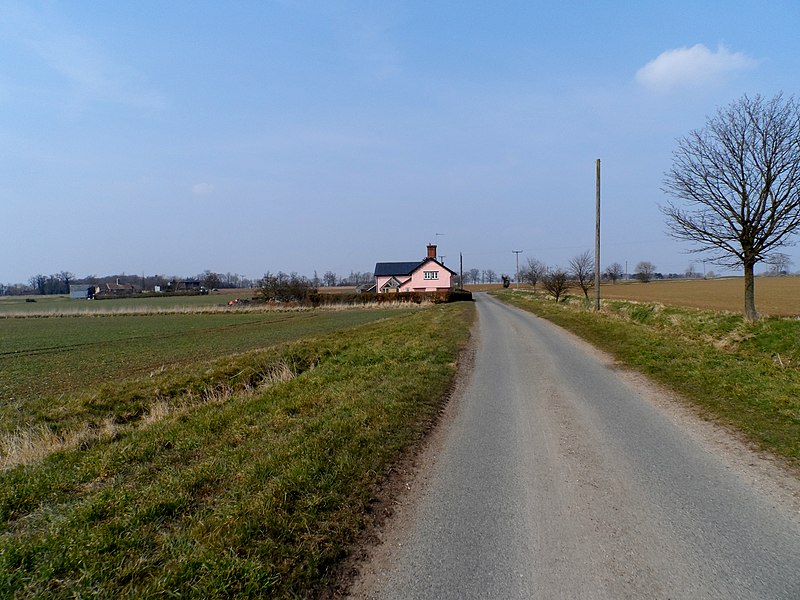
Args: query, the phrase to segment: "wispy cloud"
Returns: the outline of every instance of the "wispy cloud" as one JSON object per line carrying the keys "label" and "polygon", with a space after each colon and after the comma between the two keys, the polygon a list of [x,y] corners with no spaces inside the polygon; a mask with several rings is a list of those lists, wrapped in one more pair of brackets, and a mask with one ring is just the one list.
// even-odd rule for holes
{"label": "wispy cloud", "polygon": [[731,52],[725,45],[720,45],[715,53],[702,44],[697,44],[689,48],[685,47],[667,50],[638,70],[636,74],[636,81],[644,87],[657,92],[665,92],[690,86],[704,86],[721,82],[728,76],[734,73],[755,67],[759,62],[741,52]]}
{"label": "wispy cloud", "polygon": [[165,99],[161,94],[148,86],[143,77],[127,67],[117,64],[110,60],[86,38],[76,35],[68,34],[27,41],[27,45],[52,69],[73,85],[83,96],[98,100],[131,106],[136,108],[157,109],[165,106]]}
{"label": "wispy cloud", "polygon": [[87,36],[75,31],[62,19],[51,10],[35,10],[24,5],[11,3],[4,11],[0,32],[5,41],[13,43],[26,50],[71,87],[71,93],[84,101],[94,101],[109,102],[136,108],[153,109],[163,108],[166,104],[166,98],[146,81],[145,77],[128,66],[114,60]]}
{"label": "wispy cloud", "polygon": [[192,194],[195,196],[207,196],[213,193],[215,189],[214,185],[209,183],[201,182],[202,183],[197,183],[192,186]]}

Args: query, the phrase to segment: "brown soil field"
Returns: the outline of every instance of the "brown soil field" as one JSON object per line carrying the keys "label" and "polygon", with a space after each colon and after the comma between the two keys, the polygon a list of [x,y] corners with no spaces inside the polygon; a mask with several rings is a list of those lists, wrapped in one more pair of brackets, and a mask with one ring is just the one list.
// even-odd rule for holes
{"label": "brown soil field", "polygon": [[[638,282],[618,282],[614,284],[605,283],[601,285],[601,297],[605,299],[617,299],[644,302],[656,302],[667,305],[682,306],[742,313],[744,302],[744,284],[742,276],[729,278],[685,280],[657,280],[645,284]],[[757,312],[763,316],[800,316],[800,276],[788,276],[786,277],[756,277],[755,286],[755,299]]]}

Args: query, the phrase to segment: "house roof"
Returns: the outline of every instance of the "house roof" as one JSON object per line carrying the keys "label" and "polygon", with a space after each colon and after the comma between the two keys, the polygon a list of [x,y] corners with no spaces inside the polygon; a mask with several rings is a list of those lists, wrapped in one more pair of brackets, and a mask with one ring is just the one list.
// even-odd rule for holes
{"label": "house roof", "polygon": [[408,276],[428,262],[433,262],[446,269],[452,274],[456,276],[456,272],[450,269],[435,259],[428,257],[421,261],[403,262],[386,262],[376,263],[374,277],[389,276],[394,276],[403,275]]}
{"label": "house roof", "polygon": [[421,265],[423,261],[414,261],[412,262],[382,262],[376,263],[374,275],[377,277],[384,276],[406,275],[410,275],[417,267]]}

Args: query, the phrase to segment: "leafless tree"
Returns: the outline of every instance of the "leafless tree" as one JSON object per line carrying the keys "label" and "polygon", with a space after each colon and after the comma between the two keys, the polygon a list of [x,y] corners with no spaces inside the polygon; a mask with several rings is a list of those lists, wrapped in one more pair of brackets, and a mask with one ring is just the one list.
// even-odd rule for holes
{"label": "leafless tree", "polygon": [[615,283],[617,280],[622,278],[624,274],[623,268],[621,264],[616,262],[608,266],[605,271],[605,277]]}
{"label": "leafless tree", "polygon": [[520,274],[522,281],[531,284],[534,290],[536,289],[536,285],[547,271],[546,265],[540,261],[532,257],[529,257],[526,262],[525,266],[521,270]]}
{"label": "leafless tree", "polygon": [[769,267],[769,273],[772,275],[786,275],[792,262],[788,254],[776,252],[771,255],[764,261]]}
{"label": "leafless tree", "polygon": [[541,277],[542,286],[547,293],[553,296],[557,303],[560,298],[569,288],[571,283],[567,271],[559,267],[548,269],[546,273]]}
{"label": "leafless tree", "polygon": [[29,283],[31,287],[35,290],[37,294],[43,295],[46,293],[46,289],[47,277],[41,274],[37,274],[29,278]]}
{"label": "leafless tree", "polygon": [[485,271],[484,272],[485,283],[491,284],[497,281],[498,277],[495,271],[489,269]]}
{"label": "leafless tree", "polygon": [[793,243],[791,236],[800,226],[800,104],[793,98],[785,99],[780,93],[771,99],[744,96],[708,119],[705,128],[680,139],[673,155],[673,166],[665,175],[664,190],[688,205],[684,207],[671,203],[662,208],[672,237],[694,243],[692,251],[709,253],[710,262],[725,266],[744,268],[744,313],[747,320],[756,320],[754,266],[779,248]]}
{"label": "leafless tree", "polygon": [[636,266],[634,272],[634,276],[643,283],[647,283],[652,280],[656,270],[655,266],[652,262],[646,261],[641,261]]}
{"label": "leafless tree", "polygon": [[70,294],[70,285],[76,278],[74,274],[68,271],[60,271],[57,276],[63,283],[65,293]]}
{"label": "leafless tree", "polygon": [[570,274],[578,284],[584,294],[586,299],[589,300],[588,291],[593,287],[594,271],[594,255],[588,250],[572,258],[569,262]]}
{"label": "leafless tree", "polygon": [[206,270],[198,276],[202,286],[203,286],[207,289],[215,289],[221,286],[222,279],[219,274],[210,271],[210,270]]}
{"label": "leafless tree", "polygon": [[336,285],[338,278],[335,272],[330,271],[326,271],[323,275],[322,279],[325,286],[332,287]]}
{"label": "leafless tree", "polygon": [[480,279],[480,270],[476,268],[473,268],[468,271],[468,274],[464,278],[467,279],[473,284],[479,283]]}

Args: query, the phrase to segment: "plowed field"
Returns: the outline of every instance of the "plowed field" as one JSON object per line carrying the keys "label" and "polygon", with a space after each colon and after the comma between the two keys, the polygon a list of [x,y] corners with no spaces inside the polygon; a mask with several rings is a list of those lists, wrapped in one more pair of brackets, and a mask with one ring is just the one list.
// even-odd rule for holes
{"label": "plowed field", "polygon": [[[614,284],[602,284],[601,295],[603,299],[620,299],[644,302],[657,302],[668,305],[683,306],[742,313],[744,303],[744,281],[740,276],[731,278],[686,280],[660,280],[644,284],[637,282],[618,282]],[[766,316],[800,316],[800,276],[787,277],[757,277],[755,285],[756,305],[759,314]]]}

